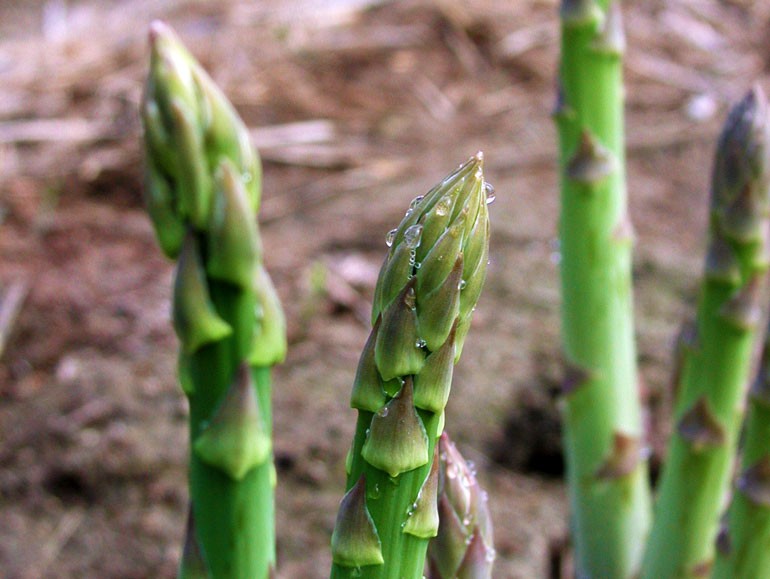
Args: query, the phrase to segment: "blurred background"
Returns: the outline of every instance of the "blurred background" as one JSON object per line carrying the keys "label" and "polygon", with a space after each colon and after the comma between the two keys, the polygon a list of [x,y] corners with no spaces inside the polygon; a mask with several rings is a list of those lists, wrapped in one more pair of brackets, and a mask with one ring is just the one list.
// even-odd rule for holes
{"label": "blurred background", "polygon": [[[550,119],[559,47],[556,0],[505,2],[490,0],[201,0],[15,1],[0,1],[0,549],[0,575],[9,578],[134,578],[175,576],[186,509],[186,402],[174,379],[176,342],[169,320],[171,264],[161,256],[142,206],[142,164],[137,110],[148,59],[146,32],[152,18],[171,24],[241,112],[264,161],[264,199],[261,219],[266,261],[288,313],[290,352],[275,378],[279,577],[327,578],[330,559],[328,544],[344,482],[344,461],[357,415],[347,405],[355,366],[368,331],[370,302],[388,231],[397,224],[409,202],[478,150],[485,151],[487,180],[496,186],[489,277],[460,363],[448,409],[447,428],[490,492],[498,555],[495,577],[554,577],[564,557],[567,522],[559,438],[557,390],[560,374],[555,132]],[[655,463],[665,437],[672,339],[694,300],[702,258],[711,155],[726,108],[756,81],[768,89],[770,2],[743,0],[650,0],[626,6],[629,185],[637,243],[635,274],[640,359]]]}

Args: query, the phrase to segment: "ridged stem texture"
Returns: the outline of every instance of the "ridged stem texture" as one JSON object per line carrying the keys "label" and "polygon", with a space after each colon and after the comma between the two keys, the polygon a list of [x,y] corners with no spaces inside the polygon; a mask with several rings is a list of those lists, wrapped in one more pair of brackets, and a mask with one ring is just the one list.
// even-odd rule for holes
{"label": "ridged stem texture", "polygon": [[415,198],[398,228],[387,234],[390,249],[377,281],[372,314],[373,328],[360,359],[350,404],[359,411],[355,437],[348,459],[348,491],[342,501],[332,539],[333,578],[422,579],[429,539],[437,534],[438,521],[434,461],[437,440],[442,431],[444,411],[450,389],[454,363],[458,360],[486,274],[489,234],[487,202],[492,199],[492,188],[484,181],[480,152],[425,195]]}
{"label": "ridged stem texture", "polygon": [[696,326],[684,345],[675,414],[675,427],[661,477],[653,527],[644,560],[643,577],[650,579],[689,577],[701,577],[709,573],[713,562],[718,523],[733,466],[752,359],[762,313],[764,280],[768,264],[768,123],[766,101],[757,88],[751,91],[729,114],[717,146],[711,184],[709,245],[698,305]]}
{"label": "ridged stem texture", "polygon": [[717,558],[712,578],[717,579],[767,579],[770,575],[770,327],[766,333],[763,353],[758,374],[749,394],[748,414],[746,420],[742,458],[725,527],[720,531],[717,541]]}
{"label": "ridged stem texture", "polygon": [[445,431],[439,439],[438,452],[438,504],[439,522],[438,535],[430,541],[428,552],[429,564],[428,579],[491,579],[495,555],[492,524],[488,504],[488,496],[478,483],[474,469],[462,456]]}
{"label": "ridged stem texture", "polygon": [[622,59],[624,42],[619,1],[563,0],[561,8],[561,56],[557,106],[554,114],[559,133],[561,190],[560,236],[562,299],[562,330],[566,369],[564,388],[564,438],[577,576],[609,579],[633,577],[638,572],[651,517],[651,500],[643,451],[643,437],[634,336],[631,270],[633,233],[626,209]]}
{"label": "ridged stem texture", "polygon": [[158,21],[151,26],[151,65],[142,107],[146,153],[146,203],[161,249],[177,262],[172,320],[180,341],[179,379],[190,405],[190,508],[186,541],[179,573],[181,578],[262,579],[271,576],[275,560],[274,499],[275,472],[272,461],[270,367],[284,358],[286,344],[283,316],[275,291],[262,263],[260,240],[255,217],[260,197],[260,166],[244,125],[230,104],[169,28]]}

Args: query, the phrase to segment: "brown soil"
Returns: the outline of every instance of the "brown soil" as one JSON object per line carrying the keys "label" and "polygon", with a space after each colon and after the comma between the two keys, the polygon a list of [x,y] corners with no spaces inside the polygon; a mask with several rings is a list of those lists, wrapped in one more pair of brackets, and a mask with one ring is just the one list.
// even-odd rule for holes
{"label": "brown soil", "polygon": [[[446,426],[465,454],[475,462],[492,499],[498,555],[495,577],[547,577],[551,548],[563,541],[567,523],[552,390],[560,375],[556,222],[555,134],[549,118],[558,48],[554,0],[524,2],[400,0],[276,1],[113,0],[105,1],[0,2],[0,295],[27,294],[0,365],[0,573],[9,578],[76,577],[111,578],[174,577],[185,509],[186,404],[175,382],[175,338],[169,324],[170,263],[162,259],[141,206],[140,131],[136,113],[147,57],[145,31],[152,18],[163,18],[175,28],[232,99],[250,126],[265,160],[264,203],[261,218],[267,262],[288,311],[290,354],[275,376],[279,576],[291,579],[327,577],[329,539],[344,481],[344,460],[356,415],[346,406],[354,368],[367,333],[368,305],[385,246],[385,232],[397,223],[407,203],[478,149],[485,151],[487,178],[496,185],[490,274],[456,378]],[[694,296],[701,261],[711,149],[727,105],[755,81],[767,85],[769,7],[762,2],[656,0],[629,5],[627,75],[630,196],[638,243],[635,266],[640,357],[646,391],[654,401],[667,399],[670,343]],[[665,430],[665,405],[659,405],[651,423]]]}

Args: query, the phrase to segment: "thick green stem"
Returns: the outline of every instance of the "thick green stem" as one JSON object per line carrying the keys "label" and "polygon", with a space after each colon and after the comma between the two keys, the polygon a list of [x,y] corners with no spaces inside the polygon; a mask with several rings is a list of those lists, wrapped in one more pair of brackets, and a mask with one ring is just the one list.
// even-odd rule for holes
{"label": "thick green stem", "polygon": [[710,241],[697,315],[697,333],[686,349],[680,380],[675,419],[676,426],[662,474],[653,527],[645,556],[642,576],[651,579],[675,577],[700,577],[709,574],[713,562],[718,520],[732,470],[761,309],[767,258],[768,178],[766,174],[768,147],[766,105],[761,92],[751,91],[731,112],[718,144],[712,181]]}
{"label": "thick green stem", "polygon": [[632,232],[627,213],[623,117],[622,32],[619,3],[595,2],[591,0],[564,0],[562,7],[562,35],[559,100],[555,115],[559,131],[561,179],[561,214],[560,221],[563,343],[567,366],[565,389],[565,447],[578,576],[616,578],[633,577],[638,571],[650,520],[650,497],[646,464],[642,457],[643,437],[635,351],[631,275]]}
{"label": "thick green stem", "polygon": [[[199,545],[212,578],[236,578],[267,577],[275,562],[274,533],[273,460],[266,460],[248,472],[242,480],[235,480],[218,467],[202,461],[193,450],[190,454],[190,492]],[[187,363],[194,389],[190,397],[190,438],[192,446],[211,421],[215,410],[232,383],[238,367],[248,354],[253,321],[254,295],[229,284],[213,283],[211,289],[211,296],[219,315],[235,329],[230,337],[202,348],[190,357]],[[262,421],[269,434],[271,427],[270,368],[252,368],[252,377]]]}

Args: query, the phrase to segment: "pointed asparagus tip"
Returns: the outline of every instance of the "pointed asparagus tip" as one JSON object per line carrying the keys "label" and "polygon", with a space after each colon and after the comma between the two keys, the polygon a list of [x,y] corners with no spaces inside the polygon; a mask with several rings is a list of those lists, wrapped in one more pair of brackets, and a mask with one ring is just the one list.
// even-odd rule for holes
{"label": "pointed asparagus tip", "polygon": [[163,21],[159,20],[155,20],[150,23],[149,29],[149,40],[150,44],[154,47],[158,40],[164,35],[168,34],[169,28]]}

